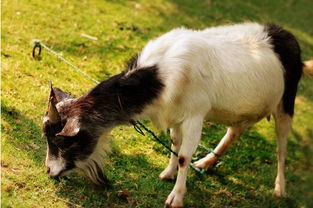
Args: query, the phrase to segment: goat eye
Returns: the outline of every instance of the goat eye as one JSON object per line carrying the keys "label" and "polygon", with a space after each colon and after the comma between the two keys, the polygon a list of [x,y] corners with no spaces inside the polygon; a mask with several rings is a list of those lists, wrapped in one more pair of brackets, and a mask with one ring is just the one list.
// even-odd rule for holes
{"label": "goat eye", "polygon": [[55,135],[56,140],[60,140],[63,139],[63,136]]}
{"label": "goat eye", "polygon": [[65,149],[63,148],[68,148],[73,145],[73,141],[69,138],[66,138],[62,136],[56,136],[53,142],[54,144],[60,148]]}
{"label": "goat eye", "polygon": [[64,139],[62,136],[54,136],[56,137],[52,139],[54,140],[52,140],[55,145],[60,145]]}

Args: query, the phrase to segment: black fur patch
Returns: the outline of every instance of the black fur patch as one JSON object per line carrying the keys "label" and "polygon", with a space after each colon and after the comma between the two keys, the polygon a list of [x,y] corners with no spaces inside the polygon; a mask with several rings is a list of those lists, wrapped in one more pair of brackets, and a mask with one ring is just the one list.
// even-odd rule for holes
{"label": "black fur patch", "polygon": [[279,57],[285,71],[285,86],[284,93],[282,98],[284,111],[291,116],[294,114],[294,106],[297,89],[298,84],[301,77],[302,73],[303,64],[301,60],[301,53],[299,45],[295,37],[289,32],[274,24],[265,24],[265,30],[268,34],[271,40],[271,43],[275,52]]}
{"label": "black fur patch", "polygon": [[136,114],[141,113],[144,107],[158,97],[164,86],[158,76],[158,70],[157,65],[136,70],[127,75],[127,71],[114,76],[98,85],[85,96],[81,98],[75,103],[73,104],[72,108],[79,108],[81,113],[81,118],[86,121],[83,123],[94,123],[95,125],[108,126],[113,126],[127,122]]}
{"label": "black fur patch", "polygon": [[179,157],[179,160],[178,160],[180,167],[183,167],[185,162],[185,158],[183,157]]}

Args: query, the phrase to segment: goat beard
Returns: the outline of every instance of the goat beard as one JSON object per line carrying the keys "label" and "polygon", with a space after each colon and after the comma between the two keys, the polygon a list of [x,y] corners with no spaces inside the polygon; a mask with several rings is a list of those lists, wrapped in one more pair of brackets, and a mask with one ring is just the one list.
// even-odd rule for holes
{"label": "goat beard", "polygon": [[83,171],[86,176],[95,184],[99,186],[107,186],[109,183],[109,181],[105,175],[103,170],[102,168],[102,164],[104,164],[100,162],[91,158],[90,159],[86,159],[88,160],[84,162],[79,165],[78,168]]}
{"label": "goat beard", "polygon": [[99,139],[95,149],[93,153],[86,159],[82,161],[78,161],[76,164],[76,167],[84,172],[85,175],[95,184],[99,186],[106,186],[110,183],[106,176],[103,170],[104,164],[105,164],[105,160],[107,156],[110,152],[109,139],[108,139],[106,134],[103,134]]}

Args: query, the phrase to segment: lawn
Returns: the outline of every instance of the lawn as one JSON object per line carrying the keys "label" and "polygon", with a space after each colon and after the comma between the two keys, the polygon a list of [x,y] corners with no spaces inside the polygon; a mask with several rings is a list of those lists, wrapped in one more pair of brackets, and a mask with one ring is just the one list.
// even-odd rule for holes
{"label": "lawn", "polygon": [[[40,60],[34,60],[31,56],[32,49],[31,40],[35,38],[39,39],[100,81],[124,70],[126,61],[146,44],[148,40],[174,28],[183,26],[198,29],[227,23],[247,21],[274,22],[283,26],[294,34],[301,44],[303,61],[313,57],[313,41],[312,0],[265,0],[261,1],[227,0],[223,1],[213,0],[156,0],[152,1],[88,0],[75,1],[59,0],[44,1],[36,0],[2,0],[2,49],[1,58],[2,62],[1,143],[2,150],[1,163],[1,207],[148,207],[161,207],[175,183],[159,181],[158,175],[167,165],[169,153],[151,139],[140,135],[131,127],[118,127],[111,133],[112,141],[112,153],[104,167],[112,185],[104,189],[93,186],[79,171],[59,181],[51,180],[45,172],[44,162],[46,145],[45,138],[41,138],[41,119],[47,108],[48,80],[52,80],[55,86],[80,96],[95,84],[44,50]],[[250,128],[238,139],[221,159],[220,164],[203,175],[199,175],[190,170],[187,185],[188,192],[185,198],[185,207],[313,207],[313,80],[304,76],[300,85],[297,98],[293,129],[289,137],[286,174],[288,197],[279,200],[272,195],[276,170],[276,143],[273,124],[273,118],[269,123],[265,120]],[[203,132],[202,144],[213,148],[226,131],[224,126],[206,123]],[[80,34],[93,35],[97,40],[86,38]],[[165,142],[168,135],[161,133],[161,137]],[[200,149],[195,156],[200,156],[205,153]]]}

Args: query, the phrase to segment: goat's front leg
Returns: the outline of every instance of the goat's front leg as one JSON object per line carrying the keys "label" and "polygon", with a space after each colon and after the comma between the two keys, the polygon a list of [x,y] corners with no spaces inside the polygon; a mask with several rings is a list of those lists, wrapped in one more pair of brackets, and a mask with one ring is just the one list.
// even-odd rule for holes
{"label": "goat's front leg", "polygon": [[165,203],[167,208],[168,207],[174,208],[179,207],[183,207],[183,198],[186,192],[186,181],[188,169],[192,156],[196,149],[198,145],[200,140],[203,121],[203,118],[199,116],[200,117],[195,117],[184,121],[181,126],[182,136],[183,136],[182,140],[182,144],[180,150],[178,154],[178,159],[179,167],[177,179],[174,187],[172,191],[167,198]]}
{"label": "goat's front leg", "polygon": [[[175,178],[175,174],[177,170],[178,164],[178,160],[177,156],[172,153],[171,154],[168,166],[167,167],[159,176],[161,180],[174,180]],[[170,129],[170,134],[172,142],[171,148],[174,152],[178,153],[180,149],[182,138],[181,131],[178,125]]]}
{"label": "goat's front leg", "polygon": [[235,127],[229,127],[227,130],[227,132],[213,152],[209,153],[208,155],[203,158],[199,160],[194,163],[195,167],[207,170],[208,168],[216,163],[218,159],[218,156],[220,156],[228,149],[232,142],[242,134],[243,130],[243,128]]}

